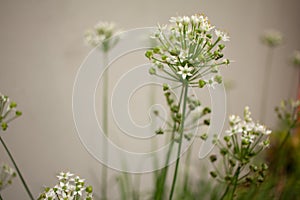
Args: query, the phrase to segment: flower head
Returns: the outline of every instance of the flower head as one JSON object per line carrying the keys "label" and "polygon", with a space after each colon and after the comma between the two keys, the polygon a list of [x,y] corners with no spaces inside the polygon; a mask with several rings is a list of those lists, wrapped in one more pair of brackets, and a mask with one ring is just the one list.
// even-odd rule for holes
{"label": "flower head", "polygon": [[294,66],[299,67],[300,67],[300,51],[298,50],[296,51],[294,51],[292,58],[292,62]]}
{"label": "flower head", "polygon": [[95,25],[93,29],[90,29],[85,32],[85,39],[86,43],[94,47],[99,46],[101,47],[103,51],[107,51],[110,49],[117,43],[118,39],[116,36],[113,41],[109,40],[112,36],[117,34],[118,31],[116,30],[115,25],[114,23],[110,22],[99,22],[99,23]]}
{"label": "flower head", "polygon": [[8,96],[2,95],[0,92],[0,122],[2,130],[5,131],[8,127],[8,123],[20,116],[22,115],[22,112],[16,109],[17,108],[17,104],[15,102],[11,101],[10,100]]}
{"label": "flower head", "polygon": [[[157,73],[151,73],[152,75],[156,75],[179,82],[187,81],[191,84],[198,84],[199,80],[212,73],[218,73],[220,65],[229,65],[229,59],[223,59],[223,52],[225,45],[219,43],[230,40],[229,39],[228,35],[224,32],[215,29],[216,39],[213,35],[215,27],[211,25],[207,17],[203,15],[196,15],[189,16],[183,16],[171,17],[170,22],[172,23],[167,26],[158,26],[158,31],[154,34],[154,38],[158,41],[159,45],[147,51],[145,55],[163,75]],[[222,80],[219,78],[213,78],[213,83],[220,83],[216,80]]]}
{"label": "flower head", "polygon": [[61,172],[57,177],[59,181],[59,183],[52,188],[47,187],[42,194],[40,194],[39,200],[47,200],[49,199],[53,200],[66,199],[91,200],[93,199],[92,192],[92,188],[91,186],[87,186],[86,188],[84,180],[79,177],[69,172]]}
{"label": "flower head", "polygon": [[0,191],[1,191],[7,187],[8,185],[12,184],[12,179],[16,177],[16,173],[14,169],[10,167],[6,164],[2,164],[0,167]]}

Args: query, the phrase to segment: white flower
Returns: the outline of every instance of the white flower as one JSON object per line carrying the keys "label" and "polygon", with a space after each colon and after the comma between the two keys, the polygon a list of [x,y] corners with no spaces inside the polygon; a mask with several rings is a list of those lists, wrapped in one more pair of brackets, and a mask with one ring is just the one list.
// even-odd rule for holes
{"label": "white flower", "polygon": [[215,33],[217,37],[221,38],[221,40],[225,41],[229,41],[229,37],[227,33],[219,30],[217,29],[215,29]]}
{"label": "white flower", "polygon": [[241,118],[239,116],[235,115],[231,115],[230,114],[229,119],[230,124],[233,124],[234,125],[240,122],[241,120]]}
{"label": "white flower", "polygon": [[178,66],[179,70],[177,73],[178,74],[182,75],[182,78],[185,79],[186,79],[187,76],[191,76],[194,74],[191,74],[191,71],[195,68],[191,67],[188,67],[187,63],[184,67],[180,66]]}

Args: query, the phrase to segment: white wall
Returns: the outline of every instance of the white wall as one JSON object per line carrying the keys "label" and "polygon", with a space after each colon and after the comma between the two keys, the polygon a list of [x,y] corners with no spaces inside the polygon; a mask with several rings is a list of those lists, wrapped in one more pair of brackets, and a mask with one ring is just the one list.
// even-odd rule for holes
{"label": "white wall", "polygon": [[[259,37],[264,30],[270,28],[278,29],[284,36],[284,44],[276,50],[274,60],[274,70],[271,75],[272,82],[269,103],[267,124],[275,125],[275,116],[272,108],[282,99],[296,94],[296,70],[288,64],[288,57],[294,49],[300,48],[300,24],[299,1],[295,0],[286,1],[282,0],[197,0],[170,0],[166,1],[150,0],[146,1],[136,0],[121,1],[113,0],[91,0],[87,1],[71,0],[25,0],[0,0],[0,91],[10,97],[17,102],[24,115],[13,123],[3,137],[16,159],[33,193],[37,196],[41,190],[41,186],[45,185],[52,186],[55,182],[55,174],[62,170],[69,170],[82,176],[99,191],[100,165],[89,155],[80,142],[75,129],[72,116],[72,89],[77,70],[91,48],[84,45],[83,38],[83,32],[100,20],[114,21],[124,30],[132,28],[154,26],[158,23],[168,23],[169,17],[176,15],[190,15],[196,13],[205,13],[215,25],[224,29],[230,33],[231,41],[227,45],[226,56],[236,61],[223,71],[226,80],[234,80],[235,88],[230,93],[230,110],[241,115],[244,106],[249,105],[253,111],[253,115],[259,117],[259,107],[263,78],[262,69],[265,64],[266,47],[259,43]],[[12,186],[3,192],[4,199],[27,199],[26,193],[18,180]],[[9,162],[4,150],[0,148],[1,161]],[[110,186],[115,190],[115,186]]]}

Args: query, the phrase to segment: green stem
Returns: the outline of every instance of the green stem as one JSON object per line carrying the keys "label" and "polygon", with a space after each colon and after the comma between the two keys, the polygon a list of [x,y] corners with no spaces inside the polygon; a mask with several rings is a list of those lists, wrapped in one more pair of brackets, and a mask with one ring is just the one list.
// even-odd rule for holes
{"label": "green stem", "polygon": [[271,48],[268,49],[268,50],[266,62],[266,67],[265,67],[263,83],[262,88],[262,92],[260,110],[260,120],[262,120],[262,122],[265,122],[267,108],[268,96],[269,88],[270,76],[272,68],[273,53],[273,49]]}
{"label": "green stem", "polygon": [[176,183],[178,171],[180,158],[181,149],[183,136],[184,128],[185,116],[187,100],[188,90],[188,83],[186,80],[183,84],[184,90],[183,104],[183,108],[181,122],[179,132],[180,130],[180,139],[177,153],[177,157],[174,174],[172,184],[171,190],[170,194],[169,199],[170,200],[173,198],[173,195]]}
{"label": "green stem", "polygon": [[185,161],[185,166],[186,170],[185,168],[184,184],[183,189],[185,194],[188,190],[189,176],[189,169],[191,157],[192,147],[190,147],[187,153],[186,162]]}
{"label": "green stem", "polygon": [[223,200],[226,196],[229,190],[230,186],[229,184],[228,184],[225,190],[225,191],[220,199],[221,200]]}
{"label": "green stem", "polygon": [[[102,108],[103,112],[101,113],[103,114],[102,121],[102,125],[104,134],[108,137],[108,93],[109,81],[109,77],[108,68],[106,69],[108,62],[108,56],[107,52],[104,52],[103,55],[103,63],[105,70],[103,74],[103,89]],[[101,187],[102,195],[102,199],[105,200],[107,199],[107,177],[108,179],[107,167],[103,165],[102,170],[102,189]],[[105,141],[103,144],[104,160],[104,162],[106,162],[108,157],[108,151],[107,144]]]}
{"label": "green stem", "polygon": [[[165,166],[162,171],[160,176],[158,177],[157,182],[157,186],[154,197],[155,200],[159,200],[163,199],[164,192],[166,179],[169,167],[170,166],[168,166],[172,150],[174,145],[174,141],[175,133],[177,129],[177,123],[175,120],[173,126],[172,130],[171,143],[167,153],[167,157],[166,159]],[[181,90],[179,101],[177,106],[180,107],[184,91],[184,87],[182,87]]]}
{"label": "green stem", "polygon": [[233,187],[230,198],[232,200],[234,198],[234,194],[237,187],[238,178],[240,173],[241,167],[242,166],[239,166],[236,171],[234,177]]}
{"label": "green stem", "polygon": [[22,183],[25,188],[27,193],[31,200],[34,200],[33,196],[28,187],[18,167],[13,157],[5,143],[1,136],[0,135],[0,140],[5,149],[13,164],[20,178]]}
{"label": "green stem", "polygon": [[4,200],[3,199],[2,197],[0,193],[0,200]]}

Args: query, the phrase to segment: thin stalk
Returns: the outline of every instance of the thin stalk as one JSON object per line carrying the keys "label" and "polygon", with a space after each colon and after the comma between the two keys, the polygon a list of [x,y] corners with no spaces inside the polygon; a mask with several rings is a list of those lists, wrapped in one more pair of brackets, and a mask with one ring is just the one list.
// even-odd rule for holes
{"label": "thin stalk", "polygon": [[0,135],[0,140],[5,149],[13,164],[20,178],[22,183],[25,188],[27,193],[31,200],[34,200],[34,198],[32,194],[29,189],[29,188],[26,183],[16,163],[13,157],[5,143],[1,136]]}
{"label": "thin stalk", "polygon": [[192,146],[191,146],[187,153],[186,161],[185,166],[186,167],[185,172],[184,180],[184,184],[183,189],[185,194],[188,190],[189,176],[189,169],[191,158]]}
{"label": "thin stalk", "polygon": [[[108,56],[107,52],[104,52],[103,55],[103,63],[105,70],[103,74],[103,88],[102,107],[102,115],[103,113],[102,121],[102,125],[105,136],[108,137],[108,97],[109,77],[109,73],[108,68],[106,69],[108,62]],[[103,165],[102,170],[102,183],[101,185],[102,199],[105,200],[107,199],[107,180],[108,176],[107,167]],[[107,144],[105,141],[103,144],[104,160],[104,162],[106,162],[108,157],[108,151]]]}
{"label": "thin stalk", "polygon": [[219,199],[222,200],[226,197],[226,196],[229,190],[230,186],[229,184],[228,184],[221,198]]}
{"label": "thin stalk", "polygon": [[2,197],[0,193],[0,200],[4,200],[3,199]]}
{"label": "thin stalk", "polygon": [[242,166],[239,166],[236,171],[234,177],[233,187],[230,198],[232,200],[234,198],[234,194],[237,187],[238,178],[240,173],[241,167]]}
{"label": "thin stalk", "polygon": [[[174,138],[177,127],[177,122],[174,121],[172,132],[172,135],[170,147],[169,147],[165,164],[166,167],[162,170],[161,176],[158,177],[158,180],[157,189],[155,193],[155,200],[161,200],[163,197],[165,186],[166,179],[169,167],[168,165],[170,158],[171,153],[174,145]],[[178,104],[178,106],[179,108],[183,97],[184,90],[184,87],[182,87]]]}
{"label": "thin stalk", "polygon": [[269,84],[270,80],[270,76],[272,68],[273,54],[273,49],[271,48],[269,48],[267,54],[266,65],[264,73],[264,79],[262,87],[261,103],[260,108],[260,121],[261,119],[264,123],[265,122],[266,114],[266,109],[268,100]]}
{"label": "thin stalk", "polygon": [[180,139],[178,148],[177,157],[174,174],[172,184],[171,190],[170,194],[169,199],[170,200],[173,198],[173,195],[176,183],[178,171],[180,158],[181,149],[183,136],[184,129],[185,115],[187,102],[188,88],[188,83],[186,80],[183,84],[184,89],[183,106],[182,116],[180,126],[180,130],[179,128],[180,134]]}

